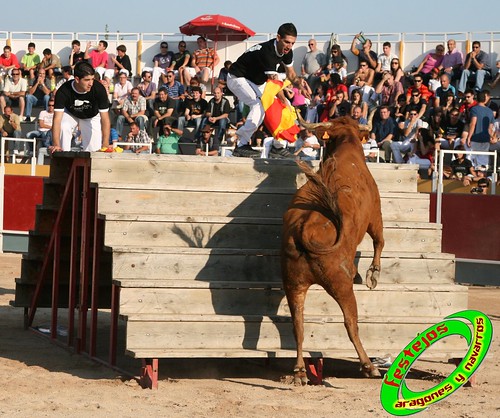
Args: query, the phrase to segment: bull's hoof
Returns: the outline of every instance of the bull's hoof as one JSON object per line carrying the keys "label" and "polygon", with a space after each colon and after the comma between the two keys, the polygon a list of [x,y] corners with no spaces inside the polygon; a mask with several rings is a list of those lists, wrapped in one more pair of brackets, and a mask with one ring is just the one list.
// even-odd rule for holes
{"label": "bull's hoof", "polygon": [[366,286],[370,289],[374,289],[377,285],[380,274],[380,270],[375,267],[370,267],[367,272],[366,277]]}
{"label": "bull's hoof", "polygon": [[302,368],[298,368],[294,369],[294,385],[297,386],[305,386],[308,384],[308,380],[306,370],[304,367],[300,367]]}
{"label": "bull's hoof", "polygon": [[381,377],[381,375],[379,371],[376,367],[371,364],[364,364],[366,365],[362,365],[361,370],[364,377],[369,378],[376,378]]}

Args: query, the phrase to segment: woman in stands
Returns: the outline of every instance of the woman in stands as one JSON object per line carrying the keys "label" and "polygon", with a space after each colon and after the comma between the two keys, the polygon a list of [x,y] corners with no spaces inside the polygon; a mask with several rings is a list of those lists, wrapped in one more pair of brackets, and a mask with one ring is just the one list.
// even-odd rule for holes
{"label": "woman in stands", "polygon": [[391,72],[394,77],[395,82],[399,81],[403,83],[404,72],[400,64],[399,58],[395,57],[391,59]]}
{"label": "woman in stands", "polygon": [[419,65],[415,71],[410,74],[411,76],[415,76],[420,73],[423,77],[424,82],[427,86],[429,80],[431,77],[431,72],[434,68],[438,68],[443,60],[444,56],[445,50],[444,46],[440,44],[436,46],[435,52],[427,54]]}
{"label": "woman in stands", "polygon": [[368,113],[368,107],[367,103],[362,100],[362,95],[360,90],[358,89],[354,89],[351,93],[350,99],[351,107],[351,115],[352,117],[355,106],[357,106],[361,107],[362,111],[362,118],[367,119]]}

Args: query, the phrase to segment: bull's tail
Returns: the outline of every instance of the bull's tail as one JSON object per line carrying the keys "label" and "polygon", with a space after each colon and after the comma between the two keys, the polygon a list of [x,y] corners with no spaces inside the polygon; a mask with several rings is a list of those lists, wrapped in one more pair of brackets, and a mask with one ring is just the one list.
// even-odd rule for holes
{"label": "bull's tail", "polygon": [[[303,161],[297,161],[298,167],[304,172],[310,183],[310,188],[311,198],[319,208],[323,215],[330,219],[337,231],[337,235],[336,244],[339,238],[342,227],[342,214],[338,206],[337,194],[337,190],[331,190],[324,181],[320,173],[313,171],[309,165]],[[335,170],[335,162],[333,158],[330,158],[328,162],[331,170]]]}

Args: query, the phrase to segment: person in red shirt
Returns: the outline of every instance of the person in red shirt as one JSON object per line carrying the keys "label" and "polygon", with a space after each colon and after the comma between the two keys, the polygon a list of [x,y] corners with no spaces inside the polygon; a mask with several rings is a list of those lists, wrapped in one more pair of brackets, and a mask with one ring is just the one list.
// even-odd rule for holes
{"label": "person in red shirt", "polygon": [[415,90],[419,90],[423,99],[425,99],[429,104],[429,99],[433,97],[433,92],[429,90],[427,86],[423,83],[423,78],[421,74],[417,74],[414,79],[414,85],[410,86],[407,91],[407,98],[409,101],[412,96],[412,92]]}
{"label": "person in red shirt", "polygon": [[5,45],[3,49],[3,53],[0,57],[0,75],[2,76],[7,74],[10,69],[17,68],[21,68],[17,58],[15,54],[13,54],[9,45]]}
{"label": "person in red shirt", "polygon": [[470,123],[470,112],[471,108],[477,105],[477,102],[474,97],[474,91],[471,89],[467,89],[464,94],[464,100],[462,104],[460,105],[459,109],[461,117],[462,122],[466,123],[466,124]]}

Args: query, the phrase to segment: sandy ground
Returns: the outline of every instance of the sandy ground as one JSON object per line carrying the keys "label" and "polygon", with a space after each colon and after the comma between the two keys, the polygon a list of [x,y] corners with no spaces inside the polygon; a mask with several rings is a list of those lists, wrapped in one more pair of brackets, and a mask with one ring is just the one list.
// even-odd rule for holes
{"label": "sandy ground", "polygon": [[[357,362],[351,359],[325,360],[325,381],[323,386],[294,387],[283,379],[293,367],[293,360],[277,360],[267,364],[260,360],[181,360],[160,362],[160,383],[157,391],[141,389],[136,380],[118,373],[81,356],[73,354],[30,331],[23,330],[23,310],[8,305],[14,297],[14,278],[19,276],[20,257],[15,255],[0,255],[0,374],[3,383],[0,392],[0,416],[13,417],[35,416],[40,417],[86,417],[90,416],[105,417],[166,416],[185,417],[344,417],[384,417],[389,415],[382,408],[379,398],[381,379],[364,379],[359,376]],[[478,373],[476,387],[462,389],[418,415],[424,417],[500,417],[500,364],[497,356],[500,350],[500,340],[495,338],[488,355]],[[428,362],[418,360],[408,378],[408,386],[415,390],[430,388],[453,370],[453,366],[444,362]],[[477,308],[490,316],[496,329],[500,329],[500,288],[470,288],[470,308]]]}

